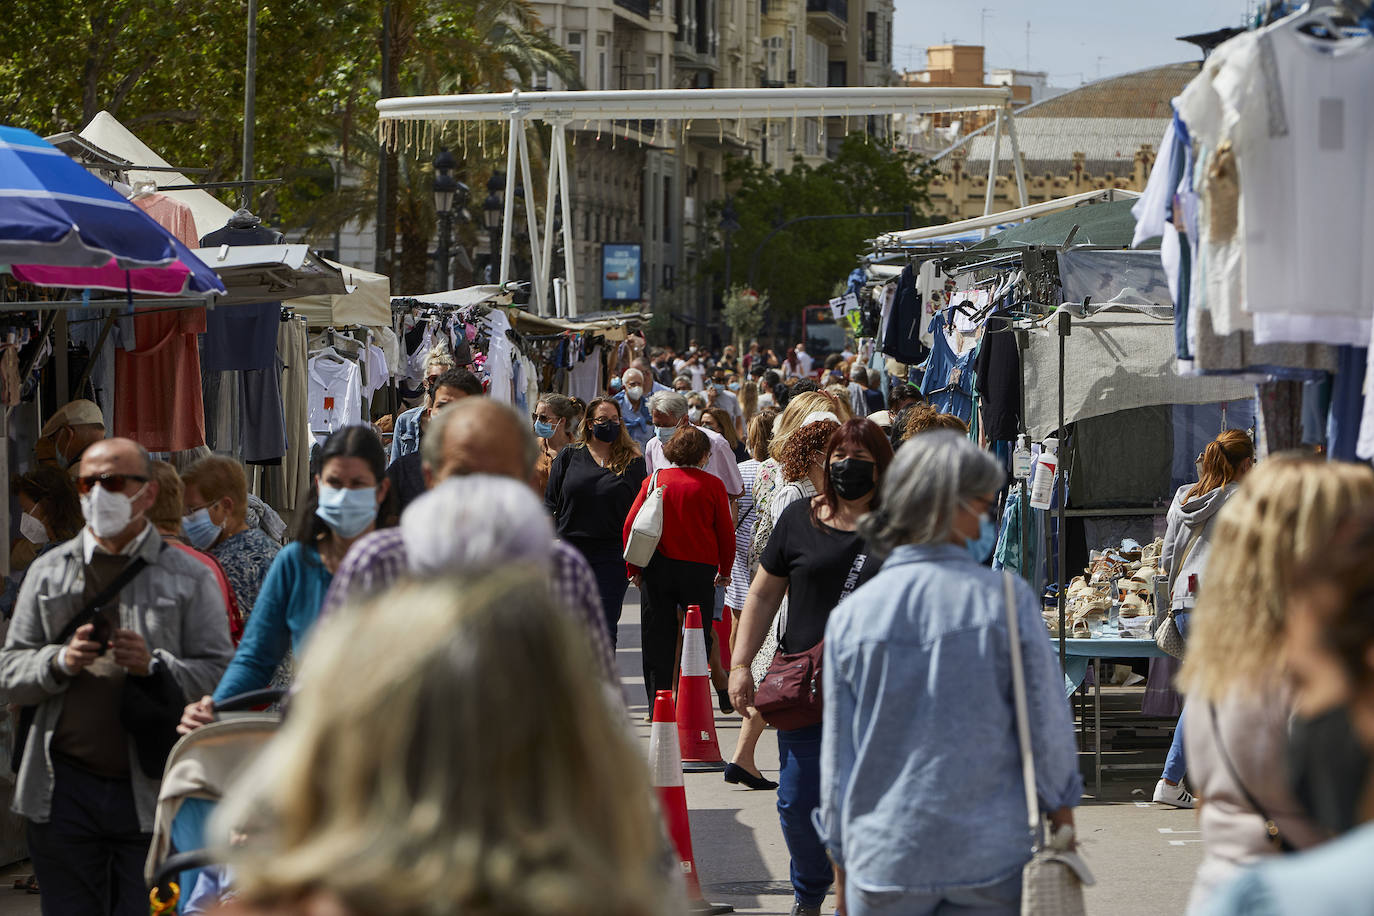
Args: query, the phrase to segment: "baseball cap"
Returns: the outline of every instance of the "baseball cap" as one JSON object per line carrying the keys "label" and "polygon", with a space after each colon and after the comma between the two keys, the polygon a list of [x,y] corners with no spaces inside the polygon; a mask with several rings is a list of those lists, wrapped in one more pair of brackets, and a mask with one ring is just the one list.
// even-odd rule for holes
{"label": "baseball cap", "polygon": [[66,404],[57,410],[42,428],[39,438],[48,438],[64,427],[86,425],[104,425],[103,414],[95,403],[87,399],[77,399]]}

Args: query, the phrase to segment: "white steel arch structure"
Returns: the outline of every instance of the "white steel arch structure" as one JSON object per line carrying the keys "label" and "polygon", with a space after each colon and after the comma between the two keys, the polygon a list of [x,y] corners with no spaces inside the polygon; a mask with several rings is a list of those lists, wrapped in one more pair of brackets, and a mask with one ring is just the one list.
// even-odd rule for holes
{"label": "white steel arch structure", "polygon": [[982,110],[995,112],[994,151],[989,167],[985,212],[990,212],[1001,137],[1006,130],[1022,205],[1026,203],[1024,175],[1010,106],[1011,92],[1009,87],[833,87],[829,88],[522,92],[387,98],[377,102],[381,140],[393,148],[412,145],[431,146],[439,131],[438,126],[448,122],[504,121],[509,123],[500,282],[508,281],[515,198],[513,190],[521,174],[532,182],[528,144],[524,127],[532,121],[551,125],[552,133],[542,245],[532,194],[525,197],[526,218],[530,233],[535,303],[541,314],[548,314],[555,198],[561,201],[568,314],[577,315],[566,127],[579,121],[592,125],[621,120],[648,120],[685,123],[733,119],[794,120],[802,118],[915,115]]}

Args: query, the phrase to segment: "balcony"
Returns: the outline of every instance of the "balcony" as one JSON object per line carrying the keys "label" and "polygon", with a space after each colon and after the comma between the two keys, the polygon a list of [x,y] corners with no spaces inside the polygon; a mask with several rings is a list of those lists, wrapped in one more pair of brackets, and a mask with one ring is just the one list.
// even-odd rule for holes
{"label": "balcony", "polygon": [[826,28],[837,33],[843,32],[846,28],[848,23],[848,0],[807,0],[806,7],[809,21]]}
{"label": "balcony", "polygon": [[615,5],[629,12],[644,18],[648,19],[650,15],[651,5],[650,0],[615,0]]}

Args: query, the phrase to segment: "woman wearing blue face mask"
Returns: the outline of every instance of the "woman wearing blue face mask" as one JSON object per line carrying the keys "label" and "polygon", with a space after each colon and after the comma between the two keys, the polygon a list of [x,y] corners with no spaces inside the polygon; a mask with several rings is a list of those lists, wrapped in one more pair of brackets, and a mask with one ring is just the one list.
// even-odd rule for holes
{"label": "woman wearing blue face mask", "polygon": [[551,466],[558,453],[578,438],[585,407],[578,399],[554,393],[544,393],[539,399],[532,414],[533,430],[540,447],[540,455],[536,462],[534,483],[538,492],[543,492],[547,486]]}
{"label": "woman wearing blue face mask", "polygon": [[[989,549],[990,512],[1005,476],[997,460],[957,433],[934,430],[903,444],[881,486],[882,506],[862,520],[859,530],[873,548],[888,554],[881,572],[839,604],[826,625],[823,670],[824,711],[819,803],[816,820],[850,916],[935,913],[956,910],[1013,916],[1020,912],[1021,870],[1032,854],[1013,697],[1006,589],[1004,575],[981,566]],[[1032,591],[1018,578],[1011,583],[1024,669],[1032,746],[1040,804],[1054,827],[1070,826],[1081,789],[1073,727],[1060,672]]]}
{"label": "woman wearing blue face mask", "polygon": [[349,426],[329,436],[319,455],[319,473],[314,477],[311,495],[297,522],[294,540],[276,555],[264,581],[236,654],[212,696],[188,707],[184,723],[206,722],[213,716],[213,701],[267,686],[288,652],[299,653],[314,624],[333,575],[353,542],[376,527],[379,515],[390,520],[389,483],[385,475],[386,457],[379,437],[369,426]]}

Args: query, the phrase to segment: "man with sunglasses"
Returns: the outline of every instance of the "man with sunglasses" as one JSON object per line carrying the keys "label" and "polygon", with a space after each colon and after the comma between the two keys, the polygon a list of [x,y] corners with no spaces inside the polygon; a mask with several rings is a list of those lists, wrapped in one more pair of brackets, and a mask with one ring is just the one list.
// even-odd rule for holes
{"label": "man with sunglasses", "polygon": [[[101,440],[84,451],[76,480],[86,526],[77,537],[39,557],[26,575],[0,658],[0,697],[10,703],[35,708],[18,769],[13,810],[28,820],[28,840],[45,914],[139,914],[148,910],[142,871],[151,836],[160,772],[148,773],[135,736],[123,725],[124,694],[133,678],[148,678],[162,668],[185,696],[199,696],[213,689],[233,655],[222,592],[208,567],[180,550],[165,550],[162,538],[146,516],[158,493],[147,452],[130,439]],[[54,641],[102,592],[123,582],[122,588],[63,644]],[[130,578],[125,573],[137,560],[145,565]]]}

